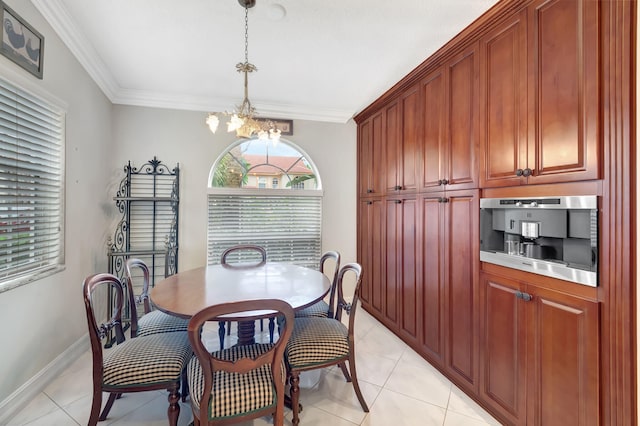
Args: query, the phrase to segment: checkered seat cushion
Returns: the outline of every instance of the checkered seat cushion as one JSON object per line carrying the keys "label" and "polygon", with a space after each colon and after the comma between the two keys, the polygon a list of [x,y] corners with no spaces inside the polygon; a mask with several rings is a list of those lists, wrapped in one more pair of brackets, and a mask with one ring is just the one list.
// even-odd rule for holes
{"label": "checkered seat cushion", "polygon": [[[257,369],[244,373],[238,373],[216,370],[214,374],[211,396],[208,402],[210,419],[222,419],[235,417],[269,407],[276,407],[277,397],[270,364],[265,364]],[[192,403],[197,410],[199,410],[204,387],[204,380],[202,368],[198,358],[194,356],[189,363],[187,369],[187,375]],[[237,346],[212,353],[214,356],[220,359],[231,361],[246,357],[255,358],[271,349],[275,345],[269,344],[254,344],[243,346]],[[284,382],[286,374],[283,362],[282,367],[282,377]]]}
{"label": "checkered seat cushion", "polygon": [[311,317],[322,317],[326,318],[328,315],[329,305],[324,301],[322,300],[308,307],[296,312],[295,315],[296,318]]}
{"label": "checkered seat cushion", "polygon": [[129,386],[138,386],[148,384],[157,384],[176,381],[180,379],[182,370],[192,356],[192,350],[186,333],[180,332],[158,334],[130,339],[121,344],[115,346],[105,352],[103,363],[103,386],[125,389]]}
{"label": "checkered seat cushion", "polygon": [[138,321],[138,328],[137,335],[138,337],[161,333],[174,332],[186,332],[189,320],[170,315],[158,310],[154,310],[142,316]]}
{"label": "checkered seat cushion", "polygon": [[335,319],[314,317],[316,318],[296,318],[294,328],[285,350],[285,359],[291,368],[298,369],[311,367],[347,357],[349,353],[348,330],[345,325]]}

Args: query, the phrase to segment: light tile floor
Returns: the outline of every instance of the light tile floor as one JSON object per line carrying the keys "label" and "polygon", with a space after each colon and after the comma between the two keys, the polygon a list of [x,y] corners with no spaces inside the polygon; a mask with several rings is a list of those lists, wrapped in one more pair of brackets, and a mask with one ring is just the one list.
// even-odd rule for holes
{"label": "light tile floor", "polygon": [[[301,377],[301,401],[304,409],[300,414],[300,424],[307,426],[354,426],[415,426],[464,426],[499,425],[499,423],[397,337],[362,309],[358,309],[356,323],[356,345],[358,377],[362,391],[370,409],[369,414],[362,411],[351,384],[347,383],[337,367],[303,373]],[[91,354],[89,350],[54,381],[32,402],[10,421],[8,425],[74,426],[87,424],[91,402]],[[155,391],[142,393],[126,394],[115,403],[107,419],[98,425],[130,426],[147,425],[166,425],[167,392]],[[203,334],[208,348],[218,347],[217,327],[214,322]],[[185,426],[193,421],[189,401],[181,404],[179,426]],[[271,418],[261,418],[242,425],[271,425]],[[285,412],[285,424],[291,425],[291,411]],[[268,341],[268,332],[256,336],[258,340]]]}

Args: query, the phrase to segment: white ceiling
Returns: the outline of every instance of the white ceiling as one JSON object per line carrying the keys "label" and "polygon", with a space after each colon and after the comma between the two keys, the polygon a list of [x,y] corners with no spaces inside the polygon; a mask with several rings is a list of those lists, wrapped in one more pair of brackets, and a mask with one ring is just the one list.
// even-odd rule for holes
{"label": "white ceiling", "polygon": [[[249,10],[249,61],[257,66],[259,71],[249,75],[249,97],[260,115],[269,117],[344,122],[363,109],[498,1],[496,0],[258,0],[256,6]],[[236,63],[244,61],[244,9],[234,0],[31,0],[113,103],[204,111],[226,111],[240,103],[243,96],[243,76],[234,70]],[[284,18],[278,15],[284,9]]]}

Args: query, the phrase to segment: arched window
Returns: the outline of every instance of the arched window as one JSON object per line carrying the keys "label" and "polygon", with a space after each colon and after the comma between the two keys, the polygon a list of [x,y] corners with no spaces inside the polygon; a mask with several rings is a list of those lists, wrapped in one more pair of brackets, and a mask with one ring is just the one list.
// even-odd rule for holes
{"label": "arched window", "polygon": [[275,146],[272,141],[254,138],[237,141],[218,157],[210,171],[208,186],[208,264],[219,263],[222,251],[235,244],[257,244],[266,248],[269,261],[289,262],[316,268],[321,254],[322,191],[321,180],[315,165],[301,149],[288,141],[282,140]]}

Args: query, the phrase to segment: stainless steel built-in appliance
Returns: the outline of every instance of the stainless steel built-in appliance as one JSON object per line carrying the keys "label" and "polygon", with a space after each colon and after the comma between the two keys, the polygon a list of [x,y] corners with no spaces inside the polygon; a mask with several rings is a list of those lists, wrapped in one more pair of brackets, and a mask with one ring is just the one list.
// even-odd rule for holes
{"label": "stainless steel built-in appliance", "polygon": [[596,196],[563,196],[556,197],[480,199],[480,260],[525,271],[595,287],[598,282],[598,213]]}

